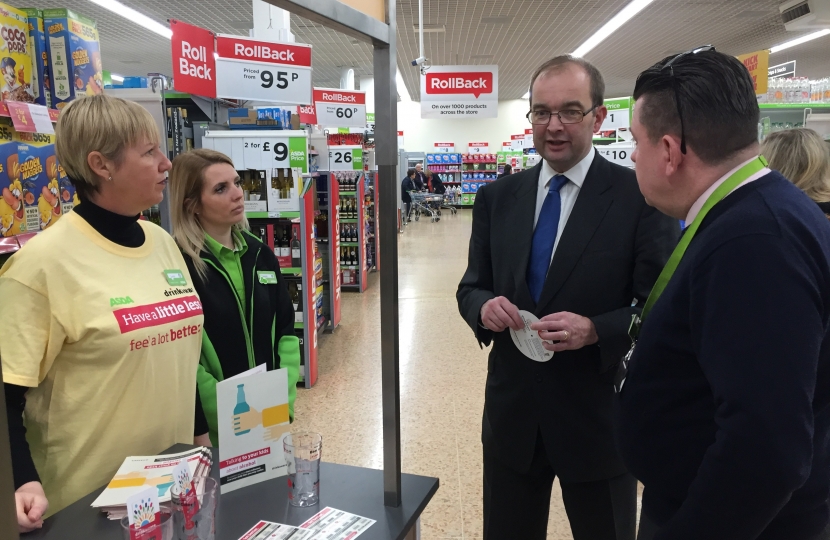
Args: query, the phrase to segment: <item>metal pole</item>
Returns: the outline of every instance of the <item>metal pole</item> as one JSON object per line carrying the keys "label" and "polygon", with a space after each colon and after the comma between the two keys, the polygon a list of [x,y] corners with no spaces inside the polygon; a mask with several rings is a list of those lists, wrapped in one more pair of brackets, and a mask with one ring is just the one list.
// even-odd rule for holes
{"label": "metal pole", "polygon": [[[14,490],[13,474],[12,469],[5,397],[3,385],[0,383],[0,538],[11,540],[19,540],[18,532]],[[0,367],[0,381],[2,381],[2,367]]]}
{"label": "metal pole", "polygon": [[375,135],[378,170],[379,250],[383,257],[384,263],[380,269],[381,346],[382,380],[384,479],[384,501],[386,506],[397,507],[401,504],[400,386],[399,365],[399,328],[398,295],[397,171],[398,157],[397,147],[396,30],[395,1],[387,1],[387,22],[389,26],[389,43],[374,43],[373,53],[375,85]]}

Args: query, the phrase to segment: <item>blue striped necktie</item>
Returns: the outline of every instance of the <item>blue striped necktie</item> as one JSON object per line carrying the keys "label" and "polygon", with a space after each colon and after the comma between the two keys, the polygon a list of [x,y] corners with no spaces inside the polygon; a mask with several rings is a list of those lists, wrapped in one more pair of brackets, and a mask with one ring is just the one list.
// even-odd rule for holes
{"label": "blue striped necktie", "polygon": [[549,181],[549,189],[542,206],[533,235],[530,261],[527,270],[527,282],[534,301],[538,303],[545,281],[557,236],[561,210],[561,202],[560,189],[569,181],[564,175],[556,175]]}

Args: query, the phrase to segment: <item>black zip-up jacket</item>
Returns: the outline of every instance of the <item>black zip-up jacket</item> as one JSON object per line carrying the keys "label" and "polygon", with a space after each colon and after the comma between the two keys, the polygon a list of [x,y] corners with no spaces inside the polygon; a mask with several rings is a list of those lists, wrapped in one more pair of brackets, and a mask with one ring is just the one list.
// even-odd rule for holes
{"label": "black zip-up jacket", "polygon": [[[246,295],[245,299],[238,297],[228,273],[218,259],[205,247],[200,256],[208,265],[205,279],[200,278],[190,257],[185,255],[185,260],[202,303],[204,316],[204,332],[198,379],[198,391],[213,445],[217,445],[216,383],[265,363],[269,370],[283,368],[288,370],[290,415],[292,419],[300,361],[299,340],[294,331],[294,308],[277,259],[271,249],[251,233],[242,231],[248,249],[240,257]],[[276,276],[276,283],[272,282],[269,276]]]}

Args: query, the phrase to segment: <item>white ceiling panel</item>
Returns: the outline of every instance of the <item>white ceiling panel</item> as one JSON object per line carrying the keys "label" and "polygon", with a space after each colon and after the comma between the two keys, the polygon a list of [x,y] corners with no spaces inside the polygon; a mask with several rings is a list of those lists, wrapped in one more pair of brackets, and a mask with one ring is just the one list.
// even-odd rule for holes
{"label": "white ceiling panel", "polygon": [[[500,99],[517,99],[527,91],[529,78],[535,67],[550,57],[572,51],[630,1],[626,0],[424,0],[424,22],[431,31],[424,36],[425,55],[432,65],[453,64],[499,64]],[[725,53],[739,54],[767,48],[809,32],[792,33],[785,31],[778,14],[778,0],[656,0],[586,56],[605,74],[608,96],[630,95],[638,72],[666,56],[703,44],[712,44]],[[105,68],[124,75],[141,75],[151,72],[172,73],[169,41],[85,0],[43,0],[35,3],[41,8],[66,7],[97,20]],[[372,76],[371,46],[293,15],[291,25],[297,41],[314,45],[314,85],[337,87],[342,66],[353,67],[358,78]],[[245,35],[252,24],[251,0],[123,0],[126,4],[160,22],[172,17],[222,33]],[[418,0],[397,0],[398,64],[410,95],[419,100],[419,71],[409,63],[418,56]],[[797,74],[812,77],[830,76],[830,35],[771,56],[771,64],[797,59]]]}

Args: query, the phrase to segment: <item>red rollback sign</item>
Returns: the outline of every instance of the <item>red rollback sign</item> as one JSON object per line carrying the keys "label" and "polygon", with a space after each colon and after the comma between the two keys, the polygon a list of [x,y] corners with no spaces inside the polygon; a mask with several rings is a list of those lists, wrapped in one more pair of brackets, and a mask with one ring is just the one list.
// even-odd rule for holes
{"label": "red rollback sign", "polygon": [[249,38],[222,35],[217,37],[217,51],[220,58],[236,60],[262,62],[283,65],[306,67],[311,67],[311,47],[306,45],[297,45],[265,41],[260,41]]}
{"label": "red rollback sign", "polygon": [[317,124],[317,119],[316,110],[314,105],[302,105],[298,107],[299,111],[299,118],[301,123],[308,124]]}
{"label": "red rollback sign", "polygon": [[426,76],[426,92],[431,95],[448,94],[458,95],[459,94],[472,94],[477,98],[483,94],[491,94],[494,88],[493,81],[493,73],[489,71],[484,72],[428,72]]}
{"label": "red rollback sign", "polygon": [[171,18],[170,23],[173,34],[171,40],[175,87],[177,91],[207,97],[216,97],[216,87],[214,47],[214,34],[208,30],[191,25]]}

